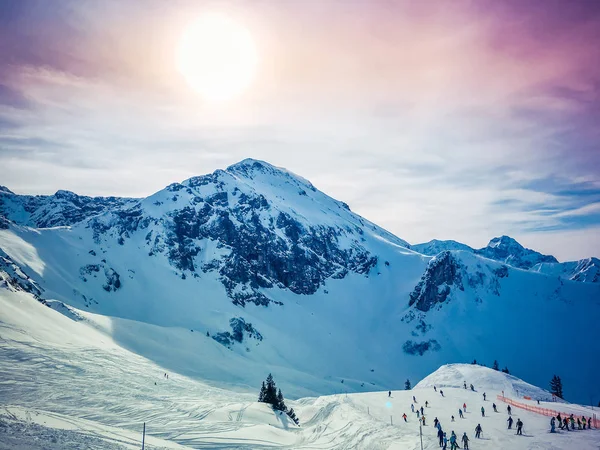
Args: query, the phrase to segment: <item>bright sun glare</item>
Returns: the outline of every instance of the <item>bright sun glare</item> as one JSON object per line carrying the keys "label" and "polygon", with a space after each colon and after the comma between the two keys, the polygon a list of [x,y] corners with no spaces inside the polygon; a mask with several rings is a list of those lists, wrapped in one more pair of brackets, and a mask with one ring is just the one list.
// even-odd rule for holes
{"label": "bright sun glare", "polygon": [[204,15],[188,26],[184,32],[180,41],[177,53],[177,63],[178,69],[192,88],[208,100],[217,101],[227,100],[241,93],[251,83],[256,71],[257,61],[257,51],[252,37],[246,28],[240,24],[223,15],[214,13]]}

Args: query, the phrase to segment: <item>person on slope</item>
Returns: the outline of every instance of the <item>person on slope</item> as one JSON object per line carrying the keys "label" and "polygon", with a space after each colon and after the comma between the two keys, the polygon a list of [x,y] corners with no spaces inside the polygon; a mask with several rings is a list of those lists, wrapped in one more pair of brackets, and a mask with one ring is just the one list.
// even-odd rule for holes
{"label": "person on slope", "polygon": [[481,410],[482,417],[485,417],[485,410],[483,406],[482,405]]}
{"label": "person on slope", "polygon": [[564,426],[563,428],[567,431],[569,431],[569,422],[567,417],[566,416],[563,420]]}
{"label": "person on slope", "polygon": [[464,418],[462,409],[459,408],[459,416],[460,418]]}
{"label": "person on slope", "polygon": [[451,418],[451,422],[455,422],[455,418],[452,414]]}
{"label": "person on slope", "polygon": [[484,401],[486,401],[486,394],[484,391],[483,396]]}
{"label": "person on slope", "polygon": [[439,446],[442,447],[443,447],[444,435],[446,435],[444,434],[440,427],[437,434],[439,441]]}
{"label": "person on slope", "polygon": [[443,390],[440,390],[440,393],[443,398],[444,396]]}
{"label": "person on slope", "polygon": [[560,430],[561,428],[562,430],[564,426],[563,423],[562,418],[560,412],[559,412],[556,418],[558,422]]}
{"label": "person on slope", "polygon": [[428,407],[428,401],[425,402],[425,407]]}
{"label": "person on slope", "polygon": [[422,416],[424,413],[424,408],[422,407],[420,408],[421,414]]}
{"label": "person on slope", "polygon": [[411,410],[414,414],[415,411],[414,408],[414,404],[411,404]]}
{"label": "person on slope", "polygon": [[523,422],[522,422],[519,417],[516,423],[517,429],[517,435],[522,435]]}
{"label": "person on slope", "polygon": [[448,441],[446,433],[444,431],[443,436],[443,445],[442,450],[447,450],[447,445]]}
{"label": "person on slope", "polygon": [[434,420],[434,425],[436,428],[439,421],[437,417],[435,417]]}
{"label": "person on slope", "polygon": [[480,424],[479,423],[475,429],[475,437],[477,438],[481,438],[482,428]]}
{"label": "person on slope", "polygon": [[465,431],[462,437],[463,447],[466,450],[470,449],[469,448],[469,443],[468,445],[469,439]]}
{"label": "person on slope", "polygon": [[403,417],[404,421],[407,422],[407,416],[405,412],[402,417]]}
{"label": "person on slope", "polygon": [[471,383],[470,386],[470,388],[473,392],[474,390],[475,392],[474,387]]}
{"label": "person on slope", "polygon": [[420,412],[418,408],[416,411],[417,418],[420,418]]}
{"label": "person on slope", "polygon": [[582,428],[582,423],[580,419],[578,418],[577,417],[577,421],[578,429],[581,430]]}
{"label": "person on slope", "polygon": [[497,410],[497,406],[494,402],[493,404],[493,408],[494,412],[498,413],[496,412],[498,412]]}
{"label": "person on slope", "polygon": [[434,391],[437,392],[437,389],[435,385],[434,386]]}
{"label": "person on slope", "polygon": [[571,430],[574,430],[575,428],[575,422],[573,414],[571,414],[569,419],[570,419],[571,426]]}
{"label": "person on slope", "polygon": [[450,438],[451,450],[454,450],[460,448],[458,445],[457,440],[457,438],[454,432],[453,430]]}
{"label": "person on slope", "polygon": [[388,397],[391,397],[391,391],[388,391]]}
{"label": "person on slope", "polygon": [[510,405],[507,406],[507,411],[509,415],[513,415],[510,413],[512,413],[512,409]]}
{"label": "person on slope", "polygon": [[422,419],[422,423],[424,427],[426,425],[425,421],[425,417],[423,414]]}
{"label": "person on slope", "polygon": [[442,430],[441,424],[442,423],[438,421],[437,428],[438,430]]}
{"label": "person on slope", "polygon": [[590,417],[588,417],[588,429],[591,429],[592,425],[592,418]]}
{"label": "person on slope", "polygon": [[583,430],[587,429],[586,428],[586,419],[583,415],[582,418]]}
{"label": "person on slope", "polygon": [[466,380],[464,383],[464,389],[466,390],[467,389]]}
{"label": "person on slope", "polygon": [[467,408],[466,403],[463,403],[463,409],[466,414],[466,412]]}
{"label": "person on slope", "polygon": [[552,417],[550,421],[551,428],[550,432],[553,433],[555,433],[556,432],[555,427],[556,418],[554,417]]}
{"label": "person on slope", "polygon": [[508,425],[508,429],[511,430],[512,428],[513,420],[511,416],[509,416],[508,420],[507,418]]}
{"label": "person on slope", "polygon": [[413,401],[414,403],[418,403],[416,400],[416,398],[417,397],[413,396]]}

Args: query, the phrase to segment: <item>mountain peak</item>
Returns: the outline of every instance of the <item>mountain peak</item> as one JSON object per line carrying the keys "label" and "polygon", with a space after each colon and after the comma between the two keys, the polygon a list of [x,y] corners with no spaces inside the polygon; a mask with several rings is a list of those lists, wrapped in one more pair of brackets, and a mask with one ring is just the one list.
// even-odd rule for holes
{"label": "mountain peak", "polygon": [[476,251],[476,253],[491,259],[498,260],[522,269],[529,269],[540,263],[558,263],[557,259],[553,256],[549,255],[545,255],[533,250],[526,248],[514,239],[503,234],[502,236],[493,238],[486,247]]}
{"label": "mountain peak", "polygon": [[487,246],[492,248],[503,247],[515,247],[523,249],[525,248],[522,245],[512,237],[505,235],[500,236],[492,238],[489,242]]}
{"label": "mountain peak", "polygon": [[14,194],[14,192],[13,192],[8,188],[6,186],[0,185],[0,192],[8,193],[10,194]]}

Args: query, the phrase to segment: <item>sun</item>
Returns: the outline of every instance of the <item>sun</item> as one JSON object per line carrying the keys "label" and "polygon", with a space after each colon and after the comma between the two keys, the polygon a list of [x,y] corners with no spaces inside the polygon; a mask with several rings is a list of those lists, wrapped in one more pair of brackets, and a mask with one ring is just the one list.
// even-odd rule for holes
{"label": "sun", "polygon": [[256,46],[249,31],[242,25],[221,14],[211,13],[202,16],[187,27],[183,33],[177,49],[177,67],[190,86],[205,98],[212,101],[221,101],[228,100],[242,93],[251,83],[255,75],[258,61]]}

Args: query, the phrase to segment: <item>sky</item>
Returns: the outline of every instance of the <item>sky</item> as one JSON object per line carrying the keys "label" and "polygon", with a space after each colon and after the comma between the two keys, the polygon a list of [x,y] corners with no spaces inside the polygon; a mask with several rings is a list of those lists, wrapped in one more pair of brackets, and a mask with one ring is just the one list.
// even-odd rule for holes
{"label": "sky", "polygon": [[[600,255],[600,2],[585,0],[486,0],[436,1],[366,0],[248,1],[137,0],[0,0],[0,183],[21,194],[50,194],[62,188],[86,195],[148,196],[173,182],[214,171],[251,156],[284,167],[310,180],[317,188],[349,204],[351,209],[412,243],[451,238],[481,248],[494,236],[509,234],[524,245],[566,260]],[[245,26],[255,41],[258,57],[257,74],[243,95],[222,103],[209,102],[191,88],[176,67],[176,48],[187,25],[208,12],[218,12]]]}

